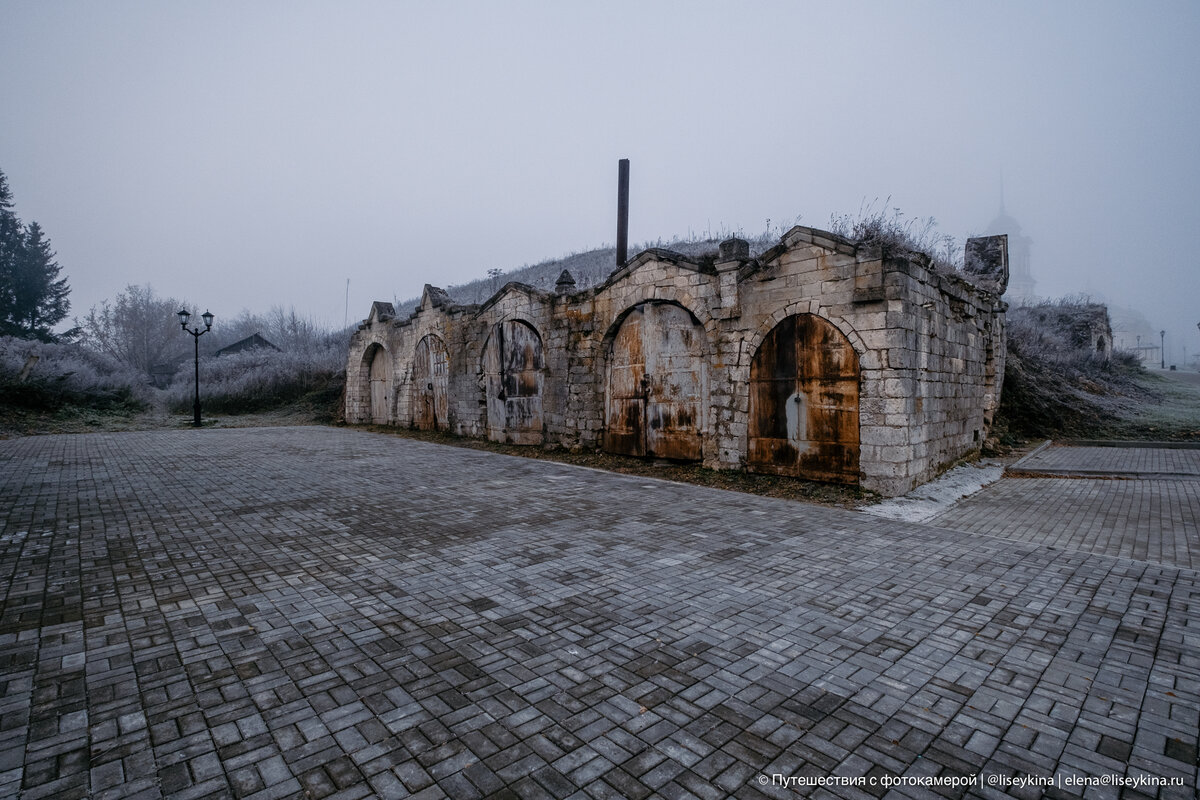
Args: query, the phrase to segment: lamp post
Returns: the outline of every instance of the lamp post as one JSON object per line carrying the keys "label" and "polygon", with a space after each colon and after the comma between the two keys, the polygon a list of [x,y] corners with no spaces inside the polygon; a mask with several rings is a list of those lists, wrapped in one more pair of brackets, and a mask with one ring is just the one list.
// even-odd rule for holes
{"label": "lamp post", "polygon": [[1160,331],[1160,346],[1161,368],[1165,370],[1165,329]]}
{"label": "lamp post", "polygon": [[214,316],[207,310],[201,317],[205,324],[204,330],[197,326],[189,330],[188,324],[191,314],[185,310],[180,310],[177,314],[180,320],[182,329],[194,337],[195,349],[195,385],[194,414],[193,427],[201,427],[201,421],[199,387],[199,362],[198,343],[199,337],[211,329]]}

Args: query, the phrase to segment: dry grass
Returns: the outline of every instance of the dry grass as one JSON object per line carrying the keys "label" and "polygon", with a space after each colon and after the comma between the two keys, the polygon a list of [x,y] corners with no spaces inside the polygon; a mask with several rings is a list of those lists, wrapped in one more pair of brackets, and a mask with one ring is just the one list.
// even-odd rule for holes
{"label": "dry grass", "polygon": [[[102,410],[74,407],[64,407],[56,409],[33,409],[0,405],[0,439],[13,438],[18,436],[179,429],[192,427],[193,417],[190,409],[185,413],[171,413],[161,408],[136,410],[128,409],[110,409]],[[238,428],[328,424],[331,420],[327,412],[303,406],[291,406],[285,408],[248,414],[213,414],[202,409],[202,423],[205,428]]]}
{"label": "dry grass", "polygon": [[829,231],[852,241],[878,245],[885,257],[923,255],[929,258],[931,264],[936,270],[947,273],[954,273],[962,267],[962,253],[954,237],[938,232],[935,218],[908,218],[897,208],[888,208],[890,197],[879,207],[878,199],[869,204],[864,202],[856,216],[848,214],[831,216]]}

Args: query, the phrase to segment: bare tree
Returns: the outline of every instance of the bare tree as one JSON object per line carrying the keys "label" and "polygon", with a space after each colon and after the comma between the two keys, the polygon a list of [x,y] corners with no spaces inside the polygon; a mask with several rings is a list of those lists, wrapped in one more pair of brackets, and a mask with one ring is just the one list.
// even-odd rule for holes
{"label": "bare tree", "polygon": [[143,286],[130,285],[111,302],[105,300],[98,306],[93,306],[82,321],[76,319],[75,323],[81,330],[81,341],[88,346],[150,376],[156,365],[173,361],[186,355],[192,341],[181,336],[176,312],[186,305],[174,298],[157,297],[149,284]]}
{"label": "bare tree", "polygon": [[309,352],[319,346],[325,332],[311,318],[299,315],[293,305],[287,308],[277,305],[272,307],[266,316],[265,323],[264,336],[285,351],[294,352]]}

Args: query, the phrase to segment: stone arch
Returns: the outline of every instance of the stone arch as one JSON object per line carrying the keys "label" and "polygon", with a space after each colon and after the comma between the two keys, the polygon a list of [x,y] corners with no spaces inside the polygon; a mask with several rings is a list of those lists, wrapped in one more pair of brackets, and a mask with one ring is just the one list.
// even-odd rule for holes
{"label": "stone arch", "polygon": [[747,460],[751,471],[844,483],[859,482],[859,399],[860,369],[859,356],[848,337],[826,317],[811,313],[799,313],[785,316],[766,335],[752,354],[750,369]]}
{"label": "stone arch", "polygon": [[363,353],[361,375],[364,382],[364,395],[367,400],[367,417],[372,424],[388,424],[392,421],[391,408],[391,401],[393,394],[392,368],[390,355],[383,345],[377,342],[368,346]]}
{"label": "stone arch", "polygon": [[704,327],[693,313],[683,305],[669,301],[651,300],[637,303],[623,311],[605,336],[604,449],[614,453],[698,461],[703,456],[703,436],[707,397],[707,338]]}
{"label": "stone arch", "polygon": [[488,439],[517,444],[541,444],[543,440],[543,422],[542,403],[545,363],[542,339],[536,328],[524,319],[510,319],[495,323],[490,330],[482,350],[480,367],[486,410],[486,427]]}
{"label": "stone arch", "polygon": [[849,342],[860,359],[869,352],[867,346],[853,326],[842,317],[830,317],[826,308],[821,307],[819,302],[810,300],[792,301],[764,318],[752,335],[746,341],[747,352],[755,353],[765,338],[787,317],[803,314],[810,314],[824,319],[836,328]]}
{"label": "stone arch", "polygon": [[611,289],[619,298],[613,301],[613,307],[622,309],[609,324],[602,342],[602,349],[605,353],[622,322],[633,309],[643,304],[670,304],[679,306],[688,312],[704,330],[706,335],[705,347],[711,341],[716,341],[717,321],[711,317],[705,304],[696,300],[692,293],[673,286],[662,286],[654,284],[642,284],[629,287],[617,294]]}
{"label": "stone arch", "polygon": [[449,409],[448,388],[449,354],[445,343],[438,335],[430,333],[421,338],[416,347],[412,367],[412,424],[414,428],[425,430],[445,430],[449,428]]}

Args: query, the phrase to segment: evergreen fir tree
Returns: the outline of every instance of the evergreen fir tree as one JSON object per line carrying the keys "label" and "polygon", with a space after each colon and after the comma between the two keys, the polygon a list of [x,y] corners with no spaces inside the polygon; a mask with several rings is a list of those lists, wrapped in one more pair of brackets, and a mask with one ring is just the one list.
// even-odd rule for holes
{"label": "evergreen fir tree", "polygon": [[60,278],[61,267],[57,262],[49,240],[37,221],[24,227],[13,211],[12,196],[5,177],[0,171],[0,334],[49,341],[58,340],[51,328],[67,317],[70,305],[67,297],[70,290],[65,277]]}
{"label": "evergreen fir tree", "polygon": [[54,342],[53,326],[65,319],[71,306],[67,297],[70,291],[66,278],[60,278],[61,267],[56,261],[48,239],[37,222],[31,222],[25,229],[21,249],[18,255],[14,292],[16,313],[14,322],[20,332],[14,335]]}
{"label": "evergreen fir tree", "polygon": [[22,225],[13,210],[12,196],[5,175],[0,171],[0,334],[8,333],[6,322],[12,316],[15,306],[16,265],[22,242]]}

